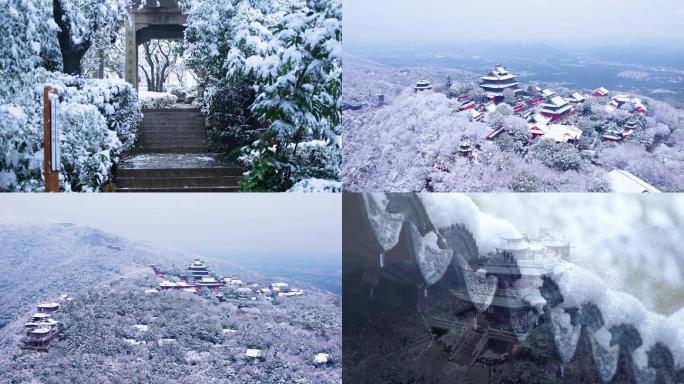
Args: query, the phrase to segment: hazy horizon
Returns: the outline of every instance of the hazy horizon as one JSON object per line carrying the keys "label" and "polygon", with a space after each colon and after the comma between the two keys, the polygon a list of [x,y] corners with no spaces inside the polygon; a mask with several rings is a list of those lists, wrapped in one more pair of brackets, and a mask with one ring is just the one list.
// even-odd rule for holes
{"label": "hazy horizon", "polygon": [[[455,2],[447,0],[429,0],[420,2],[407,0],[376,0],[369,2],[358,0],[347,0],[344,4],[344,16],[343,21],[345,50],[352,52],[365,47],[385,47],[389,49],[403,48],[413,51],[425,45],[433,48],[481,42],[536,44],[540,43],[562,48],[590,48],[606,46],[645,45],[669,48],[677,48],[684,40],[684,3],[671,0],[656,0],[649,2],[630,0],[603,0],[599,2],[587,0],[579,0],[565,7],[553,6],[542,0],[524,0],[513,4],[499,0],[485,0],[478,2]],[[488,22],[482,21],[485,14]],[[492,12],[496,7],[501,11]]]}
{"label": "hazy horizon", "polygon": [[341,197],[337,194],[144,194],[4,194],[3,208],[0,212],[0,224],[72,223],[92,227],[137,241],[156,244],[211,257],[234,259],[249,257],[255,260],[275,257],[301,260],[341,261]]}

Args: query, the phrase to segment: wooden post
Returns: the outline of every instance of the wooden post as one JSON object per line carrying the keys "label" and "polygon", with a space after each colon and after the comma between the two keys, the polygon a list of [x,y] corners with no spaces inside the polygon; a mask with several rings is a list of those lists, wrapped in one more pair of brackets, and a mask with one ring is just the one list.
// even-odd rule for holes
{"label": "wooden post", "polygon": [[44,162],[45,192],[59,192],[59,170],[53,170],[52,139],[52,118],[53,112],[49,96],[58,94],[58,90],[47,85],[44,89]]}

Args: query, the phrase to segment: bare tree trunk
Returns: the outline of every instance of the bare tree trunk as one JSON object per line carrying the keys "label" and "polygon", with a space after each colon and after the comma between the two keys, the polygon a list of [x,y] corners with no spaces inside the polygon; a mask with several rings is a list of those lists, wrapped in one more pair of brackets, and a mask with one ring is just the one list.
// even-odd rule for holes
{"label": "bare tree trunk", "polygon": [[143,44],[143,52],[146,65],[140,64],[139,66],[145,77],[149,91],[160,92],[164,92],[164,85],[172,71],[178,58],[176,55],[173,55],[172,48],[168,46],[169,51],[164,51],[164,45],[157,41],[151,41]]}

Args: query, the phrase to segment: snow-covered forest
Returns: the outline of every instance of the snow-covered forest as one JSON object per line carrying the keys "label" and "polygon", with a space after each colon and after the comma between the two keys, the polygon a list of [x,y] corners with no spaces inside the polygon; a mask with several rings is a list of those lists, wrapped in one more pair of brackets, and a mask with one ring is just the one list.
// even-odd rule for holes
{"label": "snow-covered forest", "polygon": [[[514,99],[500,104],[484,118],[473,119],[472,110],[458,111],[464,102],[458,96],[474,101],[483,100],[484,94],[477,83],[477,74],[464,71],[422,67],[397,68],[346,55],[344,66],[345,80],[343,93],[344,177],[345,188],[350,191],[437,191],[528,192],[605,192],[614,190],[607,173],[615,169],[628,171],[662,191],[684,191],[684,111],[648,97],[636,95],[648,107],[648,112],[636,117],[636,130],[619,142],[607,142],[601,138],[634,117],[625,108],[609,111],[605,108],[608,98],[589,98],[575,105],[576,114],[571,117],[573,125],[581,130],[581,139],[575,145],[544,139],[533,139],[526,121],[513,112]],[[433,92],[414,93],[413,86],[421,78],[432,80]],[[477,149],[475,158],[458,154],[459,148],[464,142]],[[565,95],[578,91],[554,86],[556,94]],[[503,128],[503,132],[491,141],[485,138],[494,130]],[[521,88],[526,89],[533,84],[522,83]]]}
{"label": "snow-covered forest", "polygon": [[[112,173],[124,153],[135,145],[142,107],[161,107],[180,101],[193,103],[205,113],[216,149],[243,165],[245,171],[241,186],[243,190],[316,190],[339,191],[341,158],[339,98],[341,94],[341,2],[334,0],[313,1],[295,0],[280,1],[182,0],[178,3],[187,17],[184,40],[174,43],[154,41],[142,44],[139,77],[146,88],[144,101],[130,84],[124,81],[125,54],[124,43],[130,12],[141,3],[130,0],[10,0],[2,2],[0,17],[0,191],[39,191],[44,188],[42,137],[43,86],[49,85],[59,89],[58,121],[61,131],[61,164],[60,190],[69,191],[100,191],[112,182]],[[174,87],[166,85],[169,78],[176,78]],[[187,82],[186,71],[196,77]]]}
{"label": "snow-covered forest", "polygon": [[[218,290],[200,289],[198,293],[158,290],[159,280],[148,264],[154,264],[167,271],[181,270],[196,256],[149,245],[143,245],[87,227],[64,224],[52,225],[6,225],[0,228],[0,237],[5,245],[0,252],[0,259],[6,267],[0,285],[6,293],[2,298],[2,323],[0,327],[0,376],[10,382],[76,383],[111,382],[192,383],[201,382],[337,383],[341,381],[341,302],[338,296],[309,286],[297,285],[305,288],[305,295],[272,299],[243,297],[227,286]],[[48,353],[25,353],[19,349],[26,320],[39,302],[60,300],[63,295],[70,296],[53,316],[62,326],[60,337],[52,342]],[[268,281],[256,274],[221,260],[206,259],[212,271],[221,274],[233,274],[262,285]],[[259,359],[253,360],[245,355],[246,349],[261,349],[265,354]],[[316,363],[313,358],[320,353],[327,353],[330,359],[327,364]],[[53,245],[58,239],[61,245],[56,252]],[[219,300],[216,293],[223,293],[225,300]]]}

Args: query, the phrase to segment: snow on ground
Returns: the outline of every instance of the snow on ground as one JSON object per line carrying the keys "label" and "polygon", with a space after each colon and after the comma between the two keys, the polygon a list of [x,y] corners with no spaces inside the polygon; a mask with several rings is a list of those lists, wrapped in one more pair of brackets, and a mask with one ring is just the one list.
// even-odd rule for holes
{"label": "snow on ground", "polygon": [[138,94],[139,94],[139,99],[143,108],[155,109],[162,108],[168,108],[177,103],[178,99],[174,94],[168,93],[153,92],[145,90],[140,90]]}
{"label": "snow on ground", "polygon": [[211,153],[204,153],[200,154],[194,153],[148,153],[146,154],[141,154],[128,157],[122,160],[121,166],[125,168],[141,169],[158,168],[198,168],[222,166],[232,165],[224,160],[220,155]]}
{"label": "snow on ground", "polygon": [[342,188],[342,182],[324,179],[314,178],[310,178],[301,180],[292,186],[287,192],[341,192]]}

